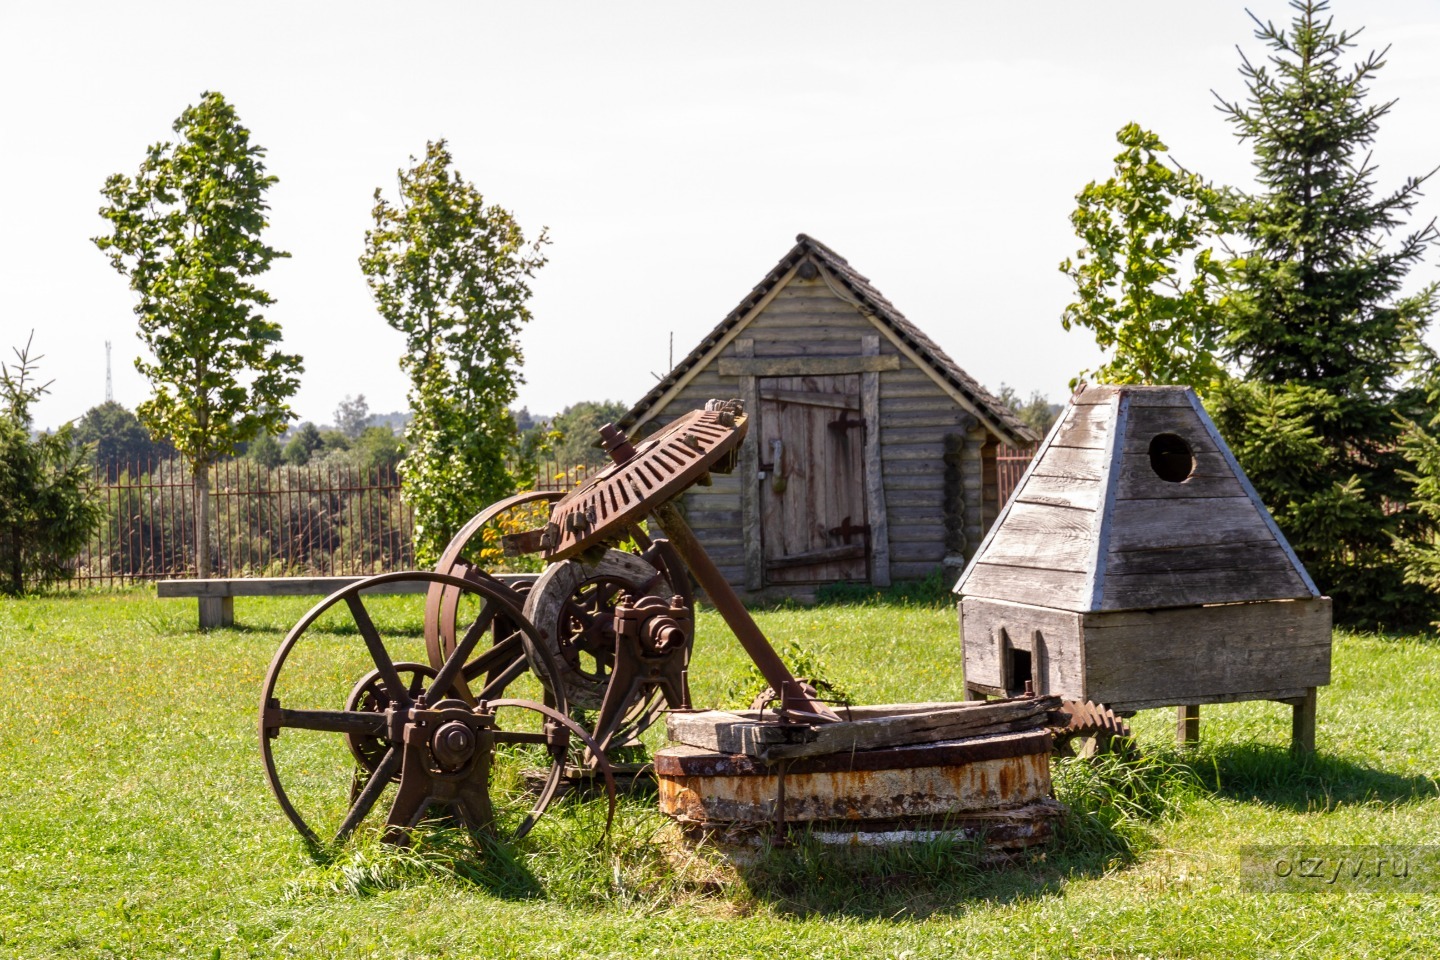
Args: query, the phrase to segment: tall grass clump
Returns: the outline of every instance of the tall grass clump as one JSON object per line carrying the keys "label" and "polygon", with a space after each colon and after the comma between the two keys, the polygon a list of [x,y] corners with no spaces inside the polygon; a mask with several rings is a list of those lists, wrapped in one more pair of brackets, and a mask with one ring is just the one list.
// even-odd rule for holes
{"label": "tall grass clump", "polygon": [[1069,808],[1059,831],[1059,852],[1066,854],[1099,855],[1116,862],[1129,862],[1150,845],[1153,824],[1178,818],[1189,804],[1208,795],[1204,782],[1194,768],[1173,751],[1148,750],[1144,753],[1104,754],[1088,759],[1056,759],[1051,766],[1056,797]]}

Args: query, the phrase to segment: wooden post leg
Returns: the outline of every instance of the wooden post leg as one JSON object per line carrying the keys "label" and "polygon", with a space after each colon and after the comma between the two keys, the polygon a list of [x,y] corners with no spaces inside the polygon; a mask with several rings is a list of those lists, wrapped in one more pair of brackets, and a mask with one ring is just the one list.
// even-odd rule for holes
{"label": "wooden post leg", "polygon": [[1177,745],[1183,748],[1190,748],[1198,745],[1200,738],[1200,706],[1192,704],[1176,706],[1176,727]]}
{"label": "wooden post leg", "polygon": [[1292,705],[1292,753],[1298,756],[1313,754],[1315,749],[1317,694],[1316,687],[1307,688],[1304,698]]}
{"label": "wooden post leg", "polygon": [[987,699],[987,695],[973,688],[968,683],[965,687],[965,700],[970,701],[982,701]]}
{"label": "wooden post leg", "polygon": [[234,624],[233,603],[233,597],[229,596],[222,597],[199,597],[199,626],[201,630],[229,627]]}

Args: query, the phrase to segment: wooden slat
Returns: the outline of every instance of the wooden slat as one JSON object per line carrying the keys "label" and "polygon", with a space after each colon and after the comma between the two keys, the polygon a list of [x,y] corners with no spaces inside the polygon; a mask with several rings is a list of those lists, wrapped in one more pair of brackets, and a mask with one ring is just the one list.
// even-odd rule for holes
{"label": "wooden slat", "polygon": [[1331,634],[1330,601],[1326,597],[1264,603],[1246,603],[1167,610],[1084,614],[1082,621],[1086,642],[1087,696],[1100,702],[1161,701],[1169,704],[1206,702],[1204,697],[1322,685],[1329,683]]}
{"label": "wooden slat", "polygon": [[[738,466],[741,483],[742,538],[744,542],[744,587],[748,590],[758,590],[764,587],[764,568],[762,522],[762,511],[758,481],[758,439],[763,430],[763,412],[759,403],[757,379],[751,375],[739,378],[739,393],[747,411],[754,418],[749,428],[749,440],[741,445]],[[740,337],[734,341],[734,355],[740,358],[753,357],[753,339]]]}
{"label": "wooden slat", "polygon": [[749,359],[737,358],[722,358],[717,361],[718,372],[723,376],[791,377],[855,374],[870,371],[892,371],[900,369],[900,358],[892,354],[871,357],[855,356],[827,357],[774,357]]}
{"label": "wooden slat", "polygon": [[1269,571],[1290,569],[1289,561],[1273,540],[1268,538],[1263,540],[1235,542],[1211,545],[1200,549],[1184,547],[1122,551],[1112,551],[1108,558],[1107,569],[1111,574],[1126,575],[1153,573],[1181,573],[1204,570],[1233,569]]}
{"label": "wooden slat", "polygon": [[767,559],[766,564],[767,570],[775,570],[835,563],[835,562],[865,557],[865,545],[861,543],[854,543],[849,545],[845,545]]}
{"label": "wooden slat", "polygon": [[1015,498],[1020,502],[1094,510],[1099,509],[1101,489],[1098,480],[1032,474],[1020,490],[1016,490]]}
{"label": "wooden slat", "polygon": [[[864,494],[867,518],[871,528],[869,543],[869,566],[870,582],[879,588],[891,584],[889,517],[887,495],[880,466],[882,462],[881,443],[887,428],[882,422],[880,411],[880,373],[867,372],[861,375],[861,415],[866,424],[862,467],[864,471]],[[879,355],[881,345],[879,337],[873,334],[862,337],[862,355]]]}
{"label": "wooden slat", "polygon": [[933,565],[941,562],[945,556],[945,550],[943,540],[937,536],[931,536],[917,542],[897,542],[892,539],[892,561],[905,561],[909,562],[926,561]]}
{"label": "wooden slat", "polygon": [[1051,445],[1056,446],[1103,450],[1113,425],[1110,417],[1111,407],[1103,406],[1070,406],[1063,415],[1064,419],[1059,433]]}
{"label": "wooden slat", "polygon": [[1088,600],[1085,590],[1085,575],[1079,572],[1039,569],[976,562],[970,568],[963,582],[966,597],[982,597],[1007,600],[1066,610],[1080,610]]}
{"label": "wooden slat", "polygon": [[1114,505],[1113,530],[1109,548],[1111,552],[1179,547],[1197,547],[1223,543],[1260,541],[1269,536],[1269,529],[1251,501],[1245,497],[1226,498],[1155,499],[1145,500],[1117,500]]}
{"label": "wooden slat", "polygon": [[1293,569],[1287,564],[1281,569],[1220,568],[1116,574],[1112,567],[1107,573],[1101,604],[1103,610],[1119,610],[1184,606],[1199,604],[1302,598],[1310,596],[1308,590]]}
{"label": "wooden slat", "polygon": [[1051,446],[1042,456],[1038,457],[1032,470],[1032,475],[1037,475],[1097,481],[1101,478],[1103,471],[1103,451],[1056,446]]}
{"label": "wooden slat", "polygon": [[987,564],[1064,570],[1082,573],[1088,569],[1093,551],[1096,515],[1093,511],[1025,502],[1014,502],[1005,518],[1003,529],[979,554],[979,561]]}
{"label": "wooden slat", "polygon": [[754,337],[756,358],[781,360],[846,360],[856,355],[858,337],[851,331],[845,337],[827,338],[800,338],[768,337],[762,332],[757,332]]}
{"label": "wooden slat", "polygon": [[667,732],[671,740],[724,754],[738,754],[773,759],[833,755],[1005,733],[1043,727],[1049,712],[1059,708],[1058,698],[1034,697],[998,701],[876,706],[856,709],[839,722],[813,725],[779,724],[765,718],[757,711],[710,711],[670,714],[667,718]]}
{"label": "wooden slat", "polygon": [[860,396],[853,397],[839,394],[799,390],[782,390],[773,387],[762,389],[759,394],[761,399],[836,409],[858,411],[862,408]]}

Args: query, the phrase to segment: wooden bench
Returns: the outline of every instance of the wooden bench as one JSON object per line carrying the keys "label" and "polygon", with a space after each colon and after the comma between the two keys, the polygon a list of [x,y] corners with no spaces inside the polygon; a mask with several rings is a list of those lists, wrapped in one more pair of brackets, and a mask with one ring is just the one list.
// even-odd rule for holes
{"label": "wooden bench", "polygon": [[[197,598],[199,607],[199,626],[202,630],[234,626],[234,597],[242,596],[327,596],[336,591],[366,578],[360,577],[270,577],[163,580],[157,582],[157,597],[162,598]],[[431,585],[426,581],[416,580],[387,583],[362,591],[366,593],[389,594],[425,593]],[[498,578],[507,583],[533,582],[538,574],[498,574]]]}

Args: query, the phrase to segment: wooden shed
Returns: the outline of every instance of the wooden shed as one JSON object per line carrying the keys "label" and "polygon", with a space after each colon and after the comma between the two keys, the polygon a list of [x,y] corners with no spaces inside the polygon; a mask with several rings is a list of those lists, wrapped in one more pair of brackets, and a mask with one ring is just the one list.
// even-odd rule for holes
{"label": "wooden shed", "polygon": [[1187,740],[1198,735],[1198,704],[1245,700],[1274,699],[1296,706],[1296,743],[1303,748],[1313,743],[1314,689],[1330,682],[1331,601],[1319,593],[1190,387],[1090,386],[1077,394],[1040,448],[1003,513],[958,582],[966,686],[973,696],[1019,693],[1029,681],[1037,692],[1105,704],[1122,712],[1173,704],[1182,707],[1181,729]]}
{"label": "wooden shed", "polygon": [[737,472],[687,494],[683,506],[696,533],[733,586],[748,594],[809,595],[819,584],[850,581],[885,586],[894,580],[921,578],[948,564],[959,571],[999,512],[995,457],[1000,444],[1026,444],[1039,438],[963,370],[836,252],[804,234],[772,270],[618,425],[639,437],[713,398],[740,398],[753,419]]}

